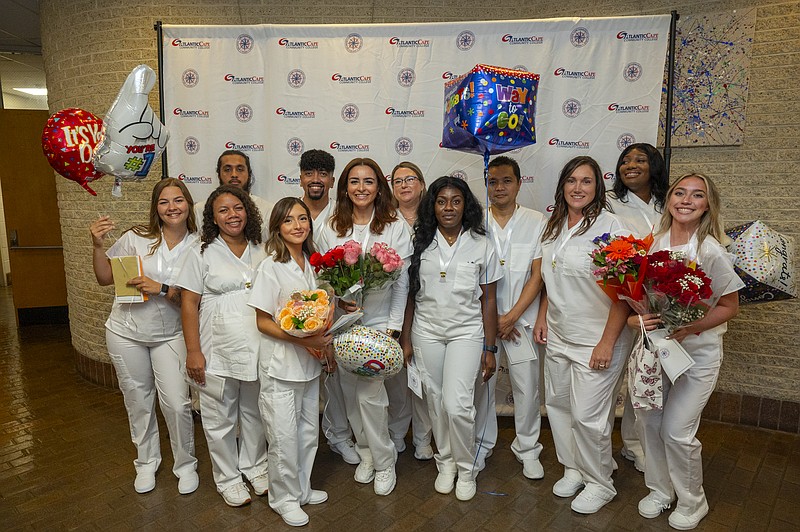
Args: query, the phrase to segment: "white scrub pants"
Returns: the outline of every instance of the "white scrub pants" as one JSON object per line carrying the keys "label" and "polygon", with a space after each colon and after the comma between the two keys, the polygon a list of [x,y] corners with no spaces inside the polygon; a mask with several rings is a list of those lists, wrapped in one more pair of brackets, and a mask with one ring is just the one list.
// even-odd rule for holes
{"label": "white scrub pants", "polygon": [[432,439],[432,424],[429,412],[427,397],[423,391],[422,398],[418,397],[415,393],[411,392],[412,414],[412,440],[415,448],[427,446],[431,445]]}
{"label": "white scrub pants", "polygon": [[551,331],[548,337],[545,362],[546,407],[558,459],[565,468],[579,471],[589,493],[609,499],[617,495],[611,477],[613,470],[611,438],[612,427],[609,417],[615,401],[614,391],[625,362],[625,355],[630,352],[630,333],[624,329],[614,348],[610,367],[602,371],[588,368],[592,348],[564,343]]}
{"label": "white scrub pants", "polygon": [[389,435],[388,420],[389,402],[383,378],[365,377],[354,374],[344,370],[336,370],[340,374],[340,380],[345,399],[347,416],[355,436],[355,448],[363,462],[372,462],[374,469],[379,471],[391,467],[396,462],[396,449]]}
{"label": "white scrub pants", "polygon": [[688,516],[699,509],[705,499],[703,487],[703,470],[701,454],[702,445],[696,437],[701,418],[701,414],[715,387],[719,373],[722,351],[722,336],[717,334],[718,340],[695,350],[690,348],[692,337],[684,340],[683,345],[695,360],[696,364],[677,379],[677,383],[672,384],[662,372],[663,396],[663,410],[636,410],[636,426],[645,450],[645,483],[649,489],[656,492],[664,499],[671,499],[674,492],[677,496],[676,510]]}
{"label": "white scrub pants", "polygon": [[259,398],[259,406],[268,439],[269,488],[268,499],[270,507],[278,513],[283,514],[296,509],[307,503],[311,495],[310,479],[318,445],[319,421],[319,379],[305,382],[294,382],[275,379],[266,375],[262,372],[260,377],[261,387]]}
{"label": "white scrub pants", "polygon": [[412,420],[412,393],[408,386],[407,373],[405,368],[402,368],[400,372],[390,377],[386,378],[384,382],[389,401],[388,413],[390,438],[396,442],[404,440]]}
{"label": "white scrub pants", "polygon": [[327,439],[329,444],[334,445],[345,441],[351,438],[351,430],[348,421],[344,397],[340,380],[340,372],[338,370],[330,374],[323,372],[320,378],[324,380],[323,388],[325,401],[323,409],[322,424],[322,429]]}
{"label": "white scrub pants", "polygon": [[[259,381],[243,381],[226,376],[222,402],[204,393],[200,393],[201,413],[204,430],[211,458],[214,481],[219,492],[242,481],[242,472],[249,480],[267,472],[267,448],[264,427],[258,408],[259,398]],[[237,446],[237,423],[239,430],[239,440]]]}
{"label": "white scrub pants", "polygon": [[185,344],[182,336],[169,341],[153,343],[139,342],[126,338],[106,329],[106,341],[110,358],[114,366],[128,415],[132,441],[137,449],[137,457],[134,461],[135,471],[155,473],[161,462],[160,441],[155,406],[156,394],[168,429],[174,460],[173,472],[178,478],[197,469],[197,461],[194,455],[194,429],[188,387],[183,378],[186,352]]}
{"label": "white scrub pants", "polygon": [[476,376],[480,372],[483,339],[468,339],[445,342],[422,337],[412,333],[412,343],[419,351],[418,364],[422,378],[438,452],[435,456],[438,472],[448,474],[457,474],[460,481],[474,481],[473,469],[475,460],[475,411],[474,404]]}
{"label": "white scrub pants", "polygon": [[[635,413],[629,394],[626,388],[623,411],[623,415],[621,419],[620,433],[623,444],[623,448],[634,455],[638,458],[644,458],[644,451],[638,435],[636,431],[635,420],[636,422]],[[630,353],[625,359],[625,363],[615,390],[614,396],[615,400],[619,395],[620,391],[627,381],[625,379],[627,373],[626,369]],[[616,416],[616,404],[614,404],[610,413],[610,423],[614,424]],[[635,332],[634,337],[633,345],[635,345],[639,334]]]}
{"label": "white scrub pants", "polygon": [[[509,377],[513,393],[515,428],[516,436],[511,445],[512,451],[519,460],[538,459],[542,449],[539,440],[541,429],[540,395],[539,390],[540,368],[541,359],[538,355],[538,346],[534,346],[538,359],[514,364],[508,363]],[[498,432],[495,389],[497,377],[496,372],[487,383],[490,387],[488,401],[486,392],[482,390],[475,395],[476,419],[476,447],[484,458],[496,443]],[[533,335],[531,328],[525,328],[525,334]],[[479,372],[477,384],[483,379]],[[503,348],[502,343],[498,343],[501,353]]]}

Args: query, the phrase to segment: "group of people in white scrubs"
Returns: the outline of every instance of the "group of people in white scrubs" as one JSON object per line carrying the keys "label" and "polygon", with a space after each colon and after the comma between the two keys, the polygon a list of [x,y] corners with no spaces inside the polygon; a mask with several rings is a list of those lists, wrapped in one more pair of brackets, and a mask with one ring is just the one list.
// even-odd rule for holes
{"label": "group of people in white scrubs", "polygon": [[[142,256],[143,271],[126,282],[149,296],[144,304],[115,303],[107,324],[107,343],[122,389],[137,453],[135,491],[152,491],[161,458],[154,409],[157,395],[168,423],[180,493],[192,493],[198,486],[189,393],[184,378],[219,390],[219,394],[201,393],[200,406],[216,487],[227,504],[237,507],[250,501],[249,483],[290,526],[302,526],[310,520],[301,506],[326,502],[326,491],[312,489],[310,480],[320,432],[320,391],[323,399],[322,430],[331,449],[355,467],[354,481],[372,485],[376,495],[390,495],[397,483],[395,465],[410,426],[417,460],[436,460],[435,490],[467,502],[477,493],[477,479],[498,440],[493,388],[501,361],[507,368],[514,398],[515,437],[510,447],[528,479],[543,479],[540,404],[543,395],[557,457],[564,469],[552,492],[559,497],[571,497],[574,512],[594,514],[615,497],[611,435],[616,396],[640,321],[625,301],[613,301],[595,284],[590,256],[597,235],[655,235],[654,249],[682,250],[710,274],[719,300],[705,318],[672,332],[697,362],[676,384],[664,380],[664,410],[636,411],[628,403],[623,420],[623,455],[644,472],[649,494],[638,503],[641,516],[653,519],[676,503],[668,523],[681,531],[694,528],[707,513],[697,432],[701,412],[714,388],[722,356],[721,341],[726,322],[737,313],[739,282],[723,246],[719,195],[711,180],[700,174],[685,175],[668,188],[663,159],[653,146],[638,143],[625,149],[618,160],[614,189],[606,193],[601,170],[592,157],[574,157],[560,172],[550,218],[516,203],[523,179],[517,162],[506,156],[491,160],[487,175],[488,213],[463,180],[444,175],[427,185],[419,167],[407,161],[395,166],[387,181],[379,164],[368,158],[350,160],[341,173],[333,202],[327,194],[334,186],[334,157],[321,150],[307,150],[300,160],[302,196],[258,205],[249,192],[251,165],[244,154],[228,153],[217,162],[221,185],[198,212],[184,184],[171,178],[160,181],[153,191],[149,223],[125,232],[106,253],[103,240],[115,227],[107,215],[92,224],[95,272],[100,285],[113,283],[110,259],[131,255]],[[406,371],[382,380],[336,370],[330,335],[323,332],[303,338],[287,335],[274,318],[293,291],[317,287],[309,256],[355,239],[365,252],[377,241],[390,245],[406,263],[397,281],[357,298],[337,301],[336,313],[363,311],[362,322],[400,341],[407,365],[421,376],[422,397],[410,391]],[[658,314],[641,318],[647,331],[661,326]]]}

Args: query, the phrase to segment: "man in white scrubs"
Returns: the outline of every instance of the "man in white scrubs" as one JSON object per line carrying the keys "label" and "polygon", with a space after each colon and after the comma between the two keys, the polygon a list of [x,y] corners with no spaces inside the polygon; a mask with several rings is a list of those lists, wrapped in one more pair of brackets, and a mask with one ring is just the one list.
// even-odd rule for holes
{"label": "man in white scrubs", "polygon": [[[300,185],[304,192],[302,200],[309,208],[312,217],[315,245],[320,253],[324,253],[327,249],[319,249],[319,237],[322,232],[322,228],[333,212],[334,204],[329,198],[329,192],[334,182],[335,158],[325,150],[313,149],[304,152],[299,160],[300,172]],[[360,463],[360,458],[355,449],[351,431],[346,414],[345,403],[338,371],[330,374],[323,373],[324,382],[322,388],[325,398],[322,422],[323,432],[326,436],[331,450],[340,455],[346,463],[354,465]]]}
{"label": "man in white scrubs", "polygon": [[[539,307],[539,292],[542,286],[540,237],[546,222],[542,214],[517,204],[516,200],[521,187],[521,172],[516,160],[501,155],[490,162],[487,186],[490,205],[487,229],[495,247],[503,274],[497,285],[499,356],[504,354],[513,391],[516,437],[510,447],[523,466],[523,476],[532,479],[543,479],[544,471],[539,459],[542,446],[539,442],[541,424],[539,387],[540,361],[538,346],[533,344],[532,333]],[[475,406],[476,410],[476,429],[477,469],[482,470],[497,440],[498,428],[496,415],[495,388],[497,378],[496,373],[488,382],[488,393],[485,387],[476,386]]]}
{"label": "man in white scrubs", "polygon": [[[218,158],[216,170],[220,186],[227,185],[238,187],[249,193],[262,218],[262,242],[266,241],[268,234],[268,221],[274,204],[250,192],[252,187],[253,181],[250,159],[246,154],[238,150],[225,150]],[[205,205],[205,201],[195,201],[195,216],[198,223],[198,230],[202,231],[203,212]]]}

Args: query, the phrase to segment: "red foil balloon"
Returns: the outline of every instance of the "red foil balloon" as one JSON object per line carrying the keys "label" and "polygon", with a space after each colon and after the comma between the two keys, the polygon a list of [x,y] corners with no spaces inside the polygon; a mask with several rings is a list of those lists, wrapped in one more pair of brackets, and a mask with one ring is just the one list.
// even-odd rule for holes
{"label": "red foil balloon", "polygon": [[57,112],[50,117],[45,125],[42,136],[42,149],[50,165],[61,175],[66,178],[77,182],[93,195],[97,195],[87,184],[105,175],[96,170],[92,159],[96,145],[100,142],[103,123],[101,119],[89,112],[78,108],[69,108]]}

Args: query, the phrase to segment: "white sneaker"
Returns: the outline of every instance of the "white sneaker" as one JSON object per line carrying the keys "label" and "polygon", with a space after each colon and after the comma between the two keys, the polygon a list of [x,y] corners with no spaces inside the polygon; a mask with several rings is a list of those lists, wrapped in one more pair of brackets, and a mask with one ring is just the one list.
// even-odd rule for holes
{"label": "white sneaker", "polygon": [[396,477],[395,466],[393,465],[388,468],[383,470],[377,471],[374,476],[374,492],[378,495],[382,496],[389,495],[395,487],[396,483]]}
{"label": "white sneaker", "polygon": [[526,478],[534,480],[538,480],[544,478],[544,471],[543,467],[538,459],[522,459],[523,469],[523,474]]}
{"label": "white sneaker", "polygon": [[268,471],[261,474],[252,478],[253,479],[248,479],[253,488],[256,495],[261,496],[267,494],[269,488],[268,475]]}
{"label": "white sneaker", "polygon": [[309,499],[307,504],[312,505],[316,505],[324,503],[328,500],[328,493],[322,490],[318,490],[312,489]]}
{"label": "white sneaker", "polygon": [[638,511],[641,516],[648,519],[652,519],[657,517],[665,510],[669,509],[672,501],[666,501],[655,492],[651,491],[648,495],[639,501],[638,506]]}
{"label": "white sneaker", "polygon": [[397,453],[401,453],[405,451],[406,449],[406,444],[403,438],[399,440],[393,441],[394,446],[397,452]]}
{"label": "white sneaker", "polygon": [[237,507],[242,506],[251,502],[249,490],[244,482],[239,482],[239,483],[232,485],[220,492],[226,504],[232,507]]}
{"label": "white sneaker", "polygon": [[134,483],[134,487],[136,492],[141,494],[146,493],[152,491],[155,487],[156,483],[155,478],[155,474],[151,472],[138,472],[135,479]]}
{"label": "white sneaker", "polygon": [[[572,470],[567,470],[563,477],[554,484],[552,491],[556,496],[564,498],[571,497],[577,493],[584,485],[583,480],[579,478],[573,478],[573,475],[581,475],[576,471]],[[571,471],[575,473],[570,474]]]}
{"label": "white sneaker", "polygon": [[433,459],[434,453],[431,444],[424,445],[418,446],[415,449],[414,457],[418,460],[422,460],[423,461]]}
{"label": "white sneaker", "polygon": [[309,521],[309,516],[301,508],[297,508],[281,514],[282,518],[287,525],[295,527],[305,526]]}
{"label": "white sneaker", "polygon": [[576,512],[583,514],[594,514],[611,501],[611,498],[599,495],[591,492],[587,489],[583,489],[579,495],[571,502],[571,509]]}
{"label": "white sneaker", "polygon": [[456,483],[456,498],[461,501],[468,501],[472,499],[476,493],[476,481],[473,480],[469,481],[462,481],[460,478]]}
{"label": "white sneaker", "polygon": [[434,487],[437,492],[443,494],[447,494],[451,493],[454,487],[456,477],[456,473],[447,473],[439,472],[435,481]]}
{"label": "white sneaker", "polygon": [[180,494],[189,494],[195,492],[199,485],[199,479],[198,474],[194,471],[189,472],[180,477],[178,481],[178,490]]}
{"label": "white sneaker", "polygon": [[363,484],[367,484],[373,481],[375,477],[375,473],[374,466],[372,461],[361,461],[358,465],[355,471],[354,477],[355,481]]}
{"label": "white sneaker", "polygon": [[704,500],[700,508],[691,514],[687,515],[678,511],[678,508],[670,514],[668,522],[670,526],[678,530],[691,530],[697,527],[700,521],[708,514],[709,508],[706,500]]}
{"label": "white sneaker", "polygon": [[348,439],[334,444],[329,442],[329,445],[332,451],[342,456],[343,460],[347,463],[353,465],[359,464],[362,461],[355,449],[353,441]]}
{"label": "white sneaker", "polygon": [[644,473],[645,467],[645,463],[644,456],[635,453],[624,447],[623,446],[620,453],[622,457],[632,462],[633,462],[635,469],[640,472]]}

